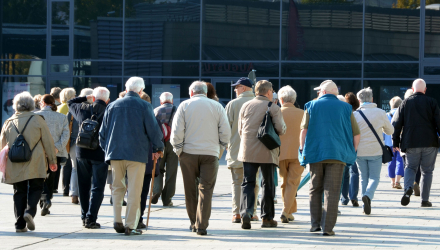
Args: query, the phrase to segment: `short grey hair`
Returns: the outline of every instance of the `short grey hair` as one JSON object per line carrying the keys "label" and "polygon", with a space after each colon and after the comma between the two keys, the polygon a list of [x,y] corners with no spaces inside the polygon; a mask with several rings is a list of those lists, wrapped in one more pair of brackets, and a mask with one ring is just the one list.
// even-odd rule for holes
{"label": "short grey hair", "polygon": [[414,91],[412,89],[408,89],[405,93],[404,98],[405,99],[409,97],[414,94]]}
{"label": "short grey hair", "polygon": [[93,95],[95,98],[96,99],[101,100],[105,102],[107,102],[109,98],[110,94],[110,92],[107,88],[103,87],[96,87],[93,91]]}
{"label": "short grey hair", "polygon": [[160,96],[159,98],[162,103],[165,102],[171,102],[173,101],[173,97],[172,93],[168,92],[163,92]]}
{"label": "short grey hair", "polygon": [[297,94],[296,91],[290,86],[289,85],[282,87],[278,92],[278,98],[284,102],[286,103],[288,102],[294,104],[297,98]]}
{"label": "short grey hair", "polygon": [[82,89],[79,96],[82,97],[86,97],[87,95],[91,95],[93,93],[93,89],[91,88],[86,88]]}
{"label": "short grey hair", "polygon": [[391,109],[398,108],[402,102],[402,99],[398,96],[396,96],[392,98],[389,103],[391,108]]}
{"label": "short grey hair", "polygon": [[130,77],[127,81],[125,85],[127,91],[132,91],[138,93],[143,90],[145,89],[145,84],[143,78],[137,77]]}
{"label": "short grey hair", "polygon": [[62,90],[60,94],[60,101],[63,103],[65,103],[70,100],[74,98],[75,98],[76,92],[77,91],[73,88],[66,88]]}
{"label": "short grey hair", "polygon": [[372,102],[373,96],[373,92],[371,88],[369,87],[366,88],[361,90],[357,93],[357,97],[359,101],[363,103],[366,102]]}
{"label": "short grey hair", "polygon": [[18,94],[14,97],[13,102],[13,108],[16,112],[27,111],[33,111],[35,108],[35,103],[30,93],[26,91],[23,92]]}
{"label": "short grey hair", "polygon": [[261,80],[257,82],[255,88],[255,93],[258,95],[266,95],[269,91],[273,90],[273,88],[272,83],[266,80]]}
{"label": "short grey hair", "polygon": [[190,85],[189,90],[190,91],[189,93],[191,96],[191,90],[195,96],[197,94],[202,94],[206,95],[208,90],[207,91],[207,86],[205,82],[203,81],[195,81]]}

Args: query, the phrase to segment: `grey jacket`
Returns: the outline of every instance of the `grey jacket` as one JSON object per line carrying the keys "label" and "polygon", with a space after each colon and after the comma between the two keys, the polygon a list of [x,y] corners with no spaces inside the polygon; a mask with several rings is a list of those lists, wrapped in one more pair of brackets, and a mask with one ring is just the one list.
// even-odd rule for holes
{"label": "grey jacket", "polygon": [[66,146],[70,136],[69,125],[66,115],[59,113],[55,111],[52,111],[50,107],[45,107],[40,111],[35,113],[43,116],[48,126],[51,135],[54,141],[56,149],[58,150],[57,157],[68,157],[68,152],[67,154]]}

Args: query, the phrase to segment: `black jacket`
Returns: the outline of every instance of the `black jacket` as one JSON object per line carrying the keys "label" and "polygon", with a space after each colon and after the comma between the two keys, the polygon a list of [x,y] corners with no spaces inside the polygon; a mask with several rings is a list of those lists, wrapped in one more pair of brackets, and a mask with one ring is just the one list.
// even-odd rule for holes
{"label": "black jacket", "polygon": [[[97,100],[92,104],[87,103],[87,97],[77,97],[67,102],[69,109],[69,113],[73,115],[74,118],[77,122],[80,127],[82,122],[92,116],[90,110],[90,105],[93,105],[93,113],[97,116],[102,115],[98,120],[99,123],[102,124],[103,115],[107,106],[105,102],[101,100]],[[105,158],[104,151],[99,147],[95,150],[86,149],[84,148],[76,147],[77,157],[84,159],[104,162]]]}
{"label": "black jacket", "polygon": [[435,147],[439,148],[438,137],[438,133],[440,133],[440,110],[436,100],[421,93],[418,92],[404,100],[394,115],[392,122],[395,130],[392,136],[393,143],[393,147],[400,147],[401,151],[405,153],[408,148]]}

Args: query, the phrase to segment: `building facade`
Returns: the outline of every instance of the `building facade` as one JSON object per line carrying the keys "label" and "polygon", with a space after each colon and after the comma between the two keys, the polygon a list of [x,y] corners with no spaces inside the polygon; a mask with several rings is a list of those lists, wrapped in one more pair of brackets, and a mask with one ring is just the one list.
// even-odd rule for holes
{"label": "building facade", "polygon": [[318,95],[312,89],[328,78],[334,80],[340,88],[340,93],[355,92],[369,85],[374,91],[374,100],[382,109],[389,110],[388,101],[397,94],[402,97],[415,78],[424,78],[428,84],[427,94],[440,100],[440,0],[413,1],[395,0],[114,0],[3,0],[1,8],[1,63],[3,122],[11,113],[11,100],[16,93],[27,90],[34,94],[49,93],[52,87],[74,87],[78,93],[84,87],[106,86],[111,92],[111,99],[115,100],[129,77],[138,76],[145,78],[147,92],[152,98],[154,107],[159,105],[158,96],[164,91],[173,92],[177,103],[189,97],[188,88],[192,81],[199,79],[211,82],[215,86],[220,101],[224,104],[235,97],[229,83],[249,74],[250,70],[256,70],[257,80],[266,79],[273,82],[275,91],[286,84],[291,86],[298,92],[298,101],[301,106]]}

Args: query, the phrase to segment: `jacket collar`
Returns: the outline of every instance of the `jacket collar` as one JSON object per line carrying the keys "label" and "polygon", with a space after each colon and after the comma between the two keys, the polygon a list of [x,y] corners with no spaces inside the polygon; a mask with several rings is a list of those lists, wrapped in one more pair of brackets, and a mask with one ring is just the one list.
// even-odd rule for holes
{"label": "jacket collar", "polygon": [[107,106],[107,104],[102,100],[96,99],[98,100],[95,100],[94,104],[99,104],[100,105]]}
{"label": "jacket collar", "polygon": [[417,92],[412,95],[425,95],[425,94],[421,92]]}
{"label": "jacket collar", "polygon": [[256,96],[255,99],[260,100],[271,101],[265,96]]}
{"label": "jacket collar", "polygon": [[52,111],[52,108],[49,106],[47,106],[43,108],[42,107],[41,111]]}
{"label": "jacket collar", "polygon": [[160,106],[167,107],[173,107],[174,105],[170,103],[164,103]]}
{"label": "jacket collar", "polygon": [[362,103],[360,107],[361,109],[364,108],[366,109],[371,108],[377,108],[377,104],[375,103]]}
{"label": "jacket collar", "polygon": [[337,99],[336,95],[332,94],[326,94],[324,95],[317,99],[317,100],[326,99],[335,99],[340,100],[338,99]]}
{"label": "jacket collar", "polygon": [[190,98],[201,97],[207,98],[208,97],[204,94],[197,94],[195,95],[194,95]]}
{"label": "jacket collar", "polygon": [[238,98],[245,97],[255,97],[254,93],[251,91],[246,91],[242,93],[238,96]]}
{"label": "jacket collar", "polygon": [[23,111],[21,112],[17,112],[13,114],[10,118],[7,119],[9,120],[18,119],[24,117],[29,117],[33,115],[37,115],[35,113],[28,111]]}
{"label": "jacket collar", "polygon": [[289,102],[285,103],[281,106],[284,107],[294,107],[294,104],[293,104]]}
{"label": "jacket collar", "polygon": [[139,94],[134,92],[135,91],[131,91],[127,92],[125,96],[124,97],[124,98],[128,96],[131,97],[133,97],[140,98]]}

